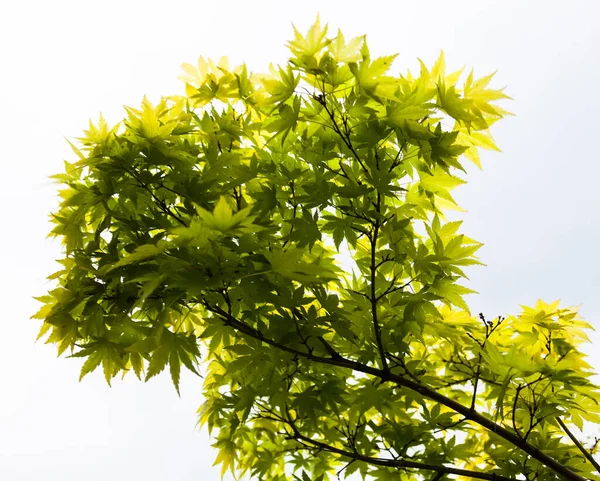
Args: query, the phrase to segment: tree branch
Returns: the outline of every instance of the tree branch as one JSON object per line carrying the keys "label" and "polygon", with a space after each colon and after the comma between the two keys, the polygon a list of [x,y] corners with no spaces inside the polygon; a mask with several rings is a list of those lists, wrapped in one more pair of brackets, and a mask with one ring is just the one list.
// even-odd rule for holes
{"label": "tree branch", "polygon": [[470,408],[471,410],[475,410],[476,403],[476,399],[478,387],[479,378],[481,373],[481,366],[482,356],[483,355],[479,354],[478,359],[477,372],[476,370],[473,388],[472,398]]}
{"label": "tree branch", "polygon": [[370,366],[342,357],[338,359],[319,356],[309,352],[305,352],[282,344],[266,337],[261,332],[232,316],[218,306],[213,306],[204,300],[203,305],[211,312],[221,318],[225,324],[253,338],[278,349],[315,362],[336,366],[370,375],[379,379],[383,382],[391,382],[405,388],[413,391],[458,413],[463,415],[465,419],[479,425],[506,440],[558,474],[568,480],[577,481],[587,481],[586,479],[524,440],[514,433],[475,411],[425,385],[400,375]]}
{"label": "tree branch", "polygon": [[158,198],[154,192],[144,183],[138,177],[133,169],[129,169],[125,168],[124,170],[130,174],[140,186],[146,190],[151,196],[157,204],[162,211],[166,214],[172,217],[183,226],[187,227],[187,225],[183,219],[182,219],[170,209],[162,199]]}
{"label": "tree branch", "polygon": [[558,415],[556,418],[561,427],[589,462],[593,465],[596,470],[600,473],[600,465],[593,457],[590,452],[587,451],[574,435],[568,428],[561,419]]}
{"label": "tree branch", "polygon": [[379,231],[379,222],[377,219],[373,225],[373,231],[371,237],[371,263],[370,267],[371,281],[371,306],[373,325],[376,342],[383,369],[385,371],[389,370],[381,335],[381,328],[378,319],[377,310],[376,283],[376,276],[377,268],[376,261],[377,243]]}
{"label": "tree branch", "polygon": [[293,434],[291,438],[304,444],[308,444],[325,451],[337,454],[343,457],[349,458],[353,461],[360,461],[374,465],[393,468],[405,468],[436,472],[440,474],[450,474],[464,476],[475,479],[479,479],[497,481],[515,481],[515,478],[492,474],[451,467],[401,459],[389,459],[373,457],[364,455],[356,451],[347,451],[316,440],[303,435],[292,421],[279,418],[278,420],[288,425],[292,430]]}
{"label": "tree branch", "polygon": [[410,279],[410,280],[403,284],[398,286],[392,287],[390,286],[393,286],[393,281],[390,285],[384,292],[377,297],[377,300],[379,300],[390,294],[399,290],[402,290],[410,285],[416,278],[417,277],[414,277]]}
{"label": "tree branch", "polygon": [[324,94],[322,97],[317,99],[320,104],[321,104],[328,115],[333,125],[333,129],[340,137],[344,143],[346,145],[365,172],[368,172],[368,170],[364,164],[350,141],[349,136],[344,135],[336,121],[333,112],[328,108],[326,102]]}

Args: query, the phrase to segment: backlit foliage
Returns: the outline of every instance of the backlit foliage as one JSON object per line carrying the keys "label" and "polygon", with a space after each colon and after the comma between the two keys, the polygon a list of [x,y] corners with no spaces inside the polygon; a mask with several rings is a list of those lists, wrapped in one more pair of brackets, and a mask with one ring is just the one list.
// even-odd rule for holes
{"label": "backlit foliage", "polygon": [[44,305],[34,317],[44,321],[40,335],[71,356],[84,358],[81,377],[101,366],[107,381],[129,371],[146,380],[167,369],[178,392],[181,367],[197,372],[201,351],[207,370],[200,421],[210,429],[222,469],[264,480],[323,480],[355,474],[380,480],[461,478],[546,480],[599,478],[587,445],[577,445],[574,428],[599,421],[598,394],[580,347],[588,327],[574,310],[539,301],[516,316],[490,317],[471,315],[462,296],[473,291],[464,286],[465,267],[480,263],[475,256],[480,244],[460,232],[460,222],[447,222],[444,211],[457,208],[450,191],[464,182],[464,162],[480,163],[479,149],[497,149],[488,128],[507,113],[496,104],[507,95],[488,86],[492,78],[446,71],[443,54],[430,69],[421,63],[419,74],[389,75],[394,56],[372,58],[364,38],[329,37],[317,20],[305,36],[295,31],[289,62],[265,75],[200,59],[196,66],[185,64],[186,96],[165,97],[156,106],[145,98],[139,109],[128,108],[124,122],[110,127],[101,117],[73,147],[78,158],[55,178],[64,185],[52,235],[63,238],[64,254],[55,289],[39,299]]}

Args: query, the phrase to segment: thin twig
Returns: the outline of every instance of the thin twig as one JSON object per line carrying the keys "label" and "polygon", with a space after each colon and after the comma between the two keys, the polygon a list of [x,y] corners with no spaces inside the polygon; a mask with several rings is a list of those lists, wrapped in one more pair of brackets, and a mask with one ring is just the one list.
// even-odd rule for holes
{"label": "thin twig", "polygon": [[161,210],[172,217],[178,222],[187,228],[186,222],[182,219],[170,209],[162,199],[158,198],[152,190],[144,183],[138,177],[133,169],[131,170],[125,168],[124,170],[130,174],[134,178],[138,184],[148,192],[158,205]]}

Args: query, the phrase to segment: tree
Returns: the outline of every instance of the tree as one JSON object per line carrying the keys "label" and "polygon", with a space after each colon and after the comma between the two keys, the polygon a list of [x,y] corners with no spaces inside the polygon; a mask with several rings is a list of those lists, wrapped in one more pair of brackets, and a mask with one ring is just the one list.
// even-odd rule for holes
{"label": "tree", "polygon": [[186,96],[168,96],[154,106],[145,98],[140,109],[127,108],[127,119],[112,128],[101,118],[72,149],[79,158],[54,178],[65,185],[52,234],[64,240],[62,270],[50,276],[59,285],[39,299],[44,305],[34,317],[44,321],[40,335],[71,356],[84,358],[81,378],[101,365],[107,382],[130,371],[148,380],[167,368],[178,391],[181,365],[197,374],[201,348],[206,352],[205,402],[199,420],[211,430],[223,470],[270,480],[320,480],[357,473],[380,480],[462,478],[501,480],[599,479],[600,467],[576,433],[587,423],[599,422],[598,387],[590,381],[593,372],[580,349],[589,326],[577,317],[577,310],[539,301],[516,316],[472,316],[462,296],[474,292],[460,284],[465,267],[481,263],[474,256],[481,244],[460,233],[460,222],[449,222],[443,212],[457,207],[449,192],[461,184],[464,158],[479,165],[478,148],[497,149],[487,129],[507,113],[495,103],[508,96],[488,87],[492,74],[476,80],[471,72],[459,87],[462,71],[446,74],[443,54],[429,70],[422,62],[419,75],[388,76],[394,55],[372,59],[364,38],[329,38],[318,20],[304,36],[296,30],[288,63],[265,76],[200,59],[197,66],[185,65]]}

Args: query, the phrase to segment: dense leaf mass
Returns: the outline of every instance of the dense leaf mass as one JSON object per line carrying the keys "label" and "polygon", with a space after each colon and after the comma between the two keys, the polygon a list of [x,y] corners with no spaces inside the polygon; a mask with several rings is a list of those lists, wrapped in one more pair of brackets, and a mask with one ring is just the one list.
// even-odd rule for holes
{"label": "dense leaf mass", "polygon": [[324,479],[356,473],[378,480],[464,478],[549,480],[599,478],[588,446],[576,445],[575,429],[599,420],[598,393],[580,348],[587,326],[573,310],[541,302],[515,316],[489,318],[471,315],[462,297],[472,291],[462,285],[465,267],[480,263],[474,255],[481,244],[460,233],[460,222],[448,222],[443,211],[457,208],[450,191],[461,184],[464,158],[479,165],[478,148],[497,149],[487,128],[506,114],[495,102],[507,96],[488,87],[492,78],[446,72],[443,55],[430,70],[422,63],[419,75],[388,75],[394,56],[372,59],[364,38],[330,37],[317,21],[305,36],[296,31],[288,63],[265,76],[200,59],[197,66],[185,65],[186,96],[168,96],[155,105],[144,99],[140,109],[128,108],[125,120],[112,128],[101,118],[73,148],[79,158],[54,178],[64,184],[52,234],[64,240],[63,269],[52,275],[58,287],[39,299],[44,305],[35,317],[44,321],[40,335],[75,357],[84,357],[81,378],[101,365],[107,381],[130,370],[147,380],[167,368],[178,391],[181,366],[197,373],[201,350],[206,361],[205,396],[199,419],[211,430],[223,469],[265,480]]}

